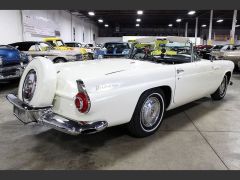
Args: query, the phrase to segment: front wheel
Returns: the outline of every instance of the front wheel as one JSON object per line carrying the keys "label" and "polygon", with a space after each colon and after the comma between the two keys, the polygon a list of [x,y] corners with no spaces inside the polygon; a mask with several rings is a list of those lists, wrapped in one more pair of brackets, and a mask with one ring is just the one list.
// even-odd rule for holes
{"label": "front wheel", "polygon": [[223,99],[226,94],[227,89],[228,85],[228,79],[226,75],[225,75],[220,85],[216,91],[211,95],[211,98],[214,100],[219,100]]}
{"label": "front wheel", "polygon": [[131,120],[128,124],[128,129],[131,134],[132,135],[136,137],[145,137],[151,135],[157,130],[161,123],[165,111],[165,107],[164,98],[165,100],[164,94],[161,90],[157,90],[157,91],[153,90],[149,90],[142,95],[141,96],[138,102]]}

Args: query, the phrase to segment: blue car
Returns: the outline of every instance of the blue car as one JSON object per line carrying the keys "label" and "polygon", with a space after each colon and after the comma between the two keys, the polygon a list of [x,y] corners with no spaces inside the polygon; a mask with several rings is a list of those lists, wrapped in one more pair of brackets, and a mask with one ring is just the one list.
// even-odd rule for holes
{"label": "blue car", "polygon": [[23,53],[11,46],[7,45],[0,45],[0,81],[2,81],[16,79],[20,78],[22,74],[23,70],[26,66],[28,64],[29,60],[27,55]]}
{"label": "blue car", "polygon": [[112,58],[113,57],[124,57],[128,55],[130,51],[130,47],[128,43],[114,42],[108,42],[104,44],[101,49],[96,50],[95,53],[95,58],[98,59],[110,57]]}

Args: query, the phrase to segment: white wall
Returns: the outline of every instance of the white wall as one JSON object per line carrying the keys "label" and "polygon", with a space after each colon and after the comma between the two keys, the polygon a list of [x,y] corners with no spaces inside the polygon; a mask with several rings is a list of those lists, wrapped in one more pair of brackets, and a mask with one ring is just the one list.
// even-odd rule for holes
{"label": "white wall", "polygon": [[121,37],[97,37],[96,40],[96,44],[103,44],[107,42],[123,42],[123,38]]}
{"label": "white wall", "polygon": [[21,15],[21,11],[19,10],[0,10],[0,44],[7,44],[23,40],[22,31]]}
{"label": "white wall", "polygon": [[93,35],[94,33],[96,38],[98,35],[98,29],[96,25],[91,22],[81,19],[75,15],[71,15],[68,11],[60,10],[21,10],[23,11],[17,10],[12,10],[6,11],[0,10],[0,22],[1,26],[0,31],[0,44],[6,44],[15,42],[20,41],[27,41],[34,40],[38,41],[42,40],[45,36],[32,34],[29,32],[22,32],[23,26],[21,13],[24,15],[29,15],[34,16],[34,15],[45,18],[49,19],[55,22],[60,32],[60,36],[63,40],[65,42],[69,41],[73,41],[73,27],[75,27],[75,42],[83,42],[83,32],[85,37],[84,39],[84,43],[93,43]]}

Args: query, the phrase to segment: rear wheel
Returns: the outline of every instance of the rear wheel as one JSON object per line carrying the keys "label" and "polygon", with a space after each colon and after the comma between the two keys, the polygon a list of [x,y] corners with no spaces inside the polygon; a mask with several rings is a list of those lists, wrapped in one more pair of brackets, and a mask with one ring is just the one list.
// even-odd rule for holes
{"label": "rear wheel", "polygon": [[165,109],[164,97],[164,93],[160,90],[156,91],[157,90],[150,90],[146,92],[140,97],[140,98],[135,109],[133,116],[131,120],[128,124],[128,129],[131,134],[136,137],[144,137],[148,136],[152,134],[159,128],[160,124],[161,124]]}
{"label": "rear wheel", "polygon": [[211,96],[212,99],[215,100],[219,100],[223,99],[226,94],[228,84],[228,80],[227,75],[225,75],[219,87]]}

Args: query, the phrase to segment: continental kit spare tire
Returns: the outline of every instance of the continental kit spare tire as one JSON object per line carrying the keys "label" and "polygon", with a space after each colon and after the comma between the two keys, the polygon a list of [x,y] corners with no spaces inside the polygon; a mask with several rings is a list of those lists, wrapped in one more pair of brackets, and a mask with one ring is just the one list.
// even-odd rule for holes
{"label": "continental kit spare tire", "polygon": [[42,57],[35,57],[27,66],[24,71],[21,78],[18,91],[18,95],[19,99],[30,105],[34,107],[41,107],[48,106],[52,104],[56,89],[57,79],[57,75],[55,67],[52,61],[46,58]]}

